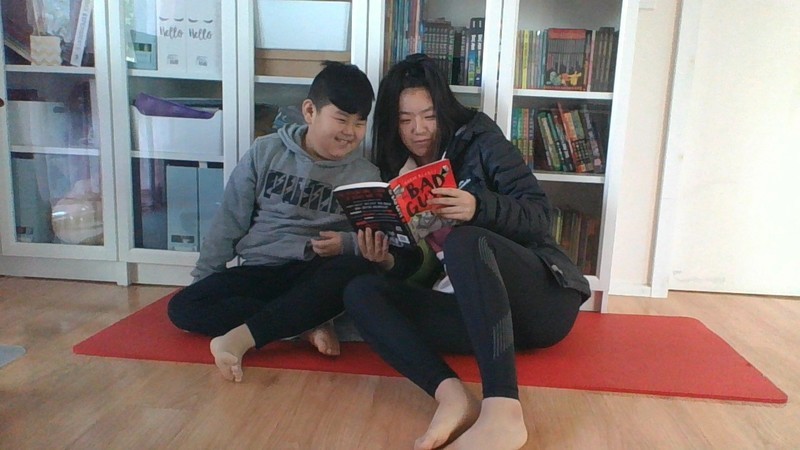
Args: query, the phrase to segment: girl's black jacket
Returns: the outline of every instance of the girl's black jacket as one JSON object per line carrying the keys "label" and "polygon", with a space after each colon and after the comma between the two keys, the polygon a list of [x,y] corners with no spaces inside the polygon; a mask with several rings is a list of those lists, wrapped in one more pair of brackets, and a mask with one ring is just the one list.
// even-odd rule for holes
{"label": "girl's black jacket", "polygon": [[[477,201],[475,214],[472,220],[463,224],[485,228],[525,246],[533,252],[544,262],[560,285],[580,292],[585,300],[592,296],[589,284],[578,268],[560,248],[550,233],[551,207],[547,198],[531,171],[524,162],[520,153],[505,137],[495,122],[483,113],[477,112],[471,121],[461,128],[446,150],[446,156],[451,162],[456,178],[463,189],[473,194]],[[396,266],[392,271],[395,276],[412,273],[421,262],[421,252],[395,252]]]}

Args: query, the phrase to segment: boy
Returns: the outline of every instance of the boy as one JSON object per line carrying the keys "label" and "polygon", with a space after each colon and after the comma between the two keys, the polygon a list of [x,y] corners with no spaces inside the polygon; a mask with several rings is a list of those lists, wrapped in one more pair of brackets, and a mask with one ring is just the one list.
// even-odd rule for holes
{"label": "boy", "polygon": [[[340,184],[380,180],[377,167],[353,153],[365,137],[367,119],[374,97],[372,86],[365,74],[354,65],[328,62],[312,83],[301,109],[307,125],[287,125],[274,134],[258,138],[236,166],[228,181],[221,206],[215,217],[192,274],[194,281],[171,298],[168,310],[170,321],[183,330],[213,336],[210,346],[216,364],[226,379],[239,382],[242,378],[241,358],[251,348],[259,348],[272,341],[303,334],[324,354],[338,354],[338,344],[330,328],[316,328],[343,312],[342,292],[348,280],[372,270],[372,264],[358,255],[355,235],[332,194],[332,189]],[[243,258],[242,266],[226,268],[226,264],[236,256]]]}

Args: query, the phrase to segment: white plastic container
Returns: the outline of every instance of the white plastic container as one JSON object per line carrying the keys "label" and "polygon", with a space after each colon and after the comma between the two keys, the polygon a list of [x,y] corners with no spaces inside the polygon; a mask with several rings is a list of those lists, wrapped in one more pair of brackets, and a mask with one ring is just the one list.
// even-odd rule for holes
{"label": "white plastic container", "polygon": [[46,147],[68,147],[69,126],[70,126],[69,113],[63,103],[57,102],[23,101],[8,101],[9,136],[11,145]]}
{"label": "white plastic container", "polygon": [[131,106],[132,133],[134,140],[134,149],[143,153],[151,153],[160,152],[190,154],[213,155],[221,156],[223,152],[222,129],[222,110],[216,110],[212,118],[204,119],[152,116],[144,115],[135,106]]}

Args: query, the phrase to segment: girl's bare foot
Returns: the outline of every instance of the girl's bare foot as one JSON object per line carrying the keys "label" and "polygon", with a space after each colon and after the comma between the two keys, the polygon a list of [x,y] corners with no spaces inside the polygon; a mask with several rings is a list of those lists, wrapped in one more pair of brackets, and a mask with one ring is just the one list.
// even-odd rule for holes
{"label": "girl's bare foot", "polygon": [[480,414],[476,422],[454,442],[450,448],[459,450],[476,449],[516,450],[522,447],[527,440],[527,431],[524,421],[520,402],[516,399],[501,397],[492,397],[482,400]]}
{"label": "girl's bare foot", "polygon": [[415,450],[431,450],[442,446],[469,428],[476,420],[480,411],[480,405],[476,398],[470,393],[458,378],[449,378],[440,383],[435,393],[435,397],[439,405],[425,434],[417,439],[414,446]]}
{"label": "girl's bare foot", "polygon": [[302,334],[301,337],[311,343],[322,354],[330,356],[336,356],[340,354],[340,344],[332,322],[326,322],[326,323]]}
{"label": "girl's bare foot", "polygon": [[213,338],[210,343],[210,349],[216,364],[225,379],[230,381],[241,382],[243,374],[241,363],[243,355],[250,349],[255,346],[254,339],[247,325],[243,324],[233,329],[224,335]]}

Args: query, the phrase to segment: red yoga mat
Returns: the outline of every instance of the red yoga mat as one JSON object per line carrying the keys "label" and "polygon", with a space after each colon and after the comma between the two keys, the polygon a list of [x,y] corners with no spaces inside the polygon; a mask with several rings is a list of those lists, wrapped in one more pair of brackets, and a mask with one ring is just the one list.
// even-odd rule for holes
{"label": "red yoga mat", "polygon": [[[571,333],[560,343],[550,348],[517,352],[518,383],[523,386],[532,386],[769,403],[787,403],[787,396],[724,341],[695,318],[581,312]],[[73,347],[76,354],[162,361],[214,364],[208,348],[209,338],[180,331],[169,322],[166,312],[169,295],[103,330]],[[343,343],[340,357],[328,357],[321,355],[307,343],[281,341],[247,353],[243,362],[245,366],[385,376],[400,376],[363,343]],[[465,382],[481,382],[474,357],[449,355],[445,358]]]}

